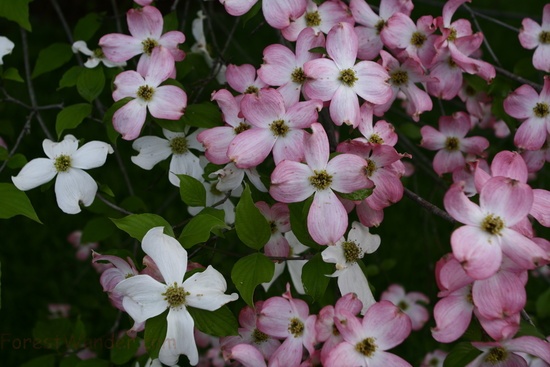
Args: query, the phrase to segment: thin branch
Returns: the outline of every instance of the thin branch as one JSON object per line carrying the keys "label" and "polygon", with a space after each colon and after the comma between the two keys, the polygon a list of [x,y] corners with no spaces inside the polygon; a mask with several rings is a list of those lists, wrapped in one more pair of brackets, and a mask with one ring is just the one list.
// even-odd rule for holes
{"label": "thin branch", "polygon": [[[23,138],[30,130],[30,126],[33,116],[34,118],[35,111],[31,111],[15,143],[8,155],[8,158],[12,157],[14,155],[18,148]],[[4,171],[3,170],[6,166],[9,160],[9,159],[6,159],[0,168],[0,172]]]}
{"label": "thin branch", "polygon": [[406,196],[420,205],[429,212],[442,218],[451,223],[456,223],[455,219],[450,216],[449,214],[433,204],[429,202],[407,188],[405,186],[404,192],[405,196]]}
{"label": "thin branch", "polygon": [[111,4],[113,9],[113,12],[115,19],[116,28],[118,33],[122,33],[122,28],[119,15],[118,12],[118,8],[116,2],[116,0],[111,0]]}
{"label": "thin branch", "polygon": [[[26,82],[33,111],[34,110],[38,110],[38,106],[34,89],[31,79],[30,63],[28,49],[28,44],[26,31],[22,28],[20,28],[24,61],[25,77]],[[36,116],[40,126],[47,138],[53,141],[54,139],[53,135],[49,132],[40,114],[37,111]]]}
{"label": "thin branch", "polygon": [[492,21],[492,22],[517,33],[519,33],[519,29],[512,26],[495,18],[491,17],[473,9],[467,7],[468,11],[470,11],[472,15],[473,14],[474,14],[478,17]]}
{"label": "thin branch", "polygon": [[126,210],[127,209],[122,208],[111,202],[104,197],[99,193],[96,193],[96,197],[106,204],[108,206],[124,214],[130,215],[135,214],[131,212]]}
{"label": "thin branch", "polygon": [[[483,34],[482,28],[481,27],[477,19],[475,11],[473,11],[470,7],[465,4],[463,4],[464,8],[469,12],[475,25],[478,30],[479,31]],[[502,66],[499,60],[488,42],[486,37],[483,37],[483,42],[487,48],[488,51],[491,56],[498,66]]]}
{"label": "thin branch", "polygon": [[496,71],[501,74],[513,80],[523,84],[527,84],[531,86],[537,90],[538,91],[542,90],[542,85],[539,84],[526,79],[513,73],[512,73],[505,69],[501,67],[495,66]]}

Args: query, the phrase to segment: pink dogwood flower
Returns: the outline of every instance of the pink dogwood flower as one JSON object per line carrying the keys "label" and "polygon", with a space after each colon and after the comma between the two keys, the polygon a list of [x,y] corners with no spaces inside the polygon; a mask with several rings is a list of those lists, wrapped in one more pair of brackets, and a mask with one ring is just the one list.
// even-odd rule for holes
{"label": "pink dogwood flower", "polygon": [[335,317],[335,323],[344,340],[330,352],[325,364],[326,367],[352,366],[369,367],[411,367],[409,363],[394,354],[385,351],[402,343],[411,332],[411,322],[408,316],[389,301],[381,301],[371,306],[361,321],[352,314],[343,310],[344,320]]}
{"label": "pink dogwood flower", "polygon": [[[137,55],[142,54],[138,66],[138,70],[147,69],[150,63],[155,62],[151,59],[153,50],[161,46],[167,49],[172,57],[166,60],[171,60],[170,74],[174,73],[174,61],[180,61],[184,59],[185,53],[177,47],[186,40],[183,33],[178,31],[172,31],[162,34],[163,26],[164,21],[162,15],[158,9],[152,6],[144,6],[143,8],[135,9],[130,9],[127,13],[127,19],[129,31],[132,36],[121,34],[109,34],[105,35],[100,39],[99,44],[107,58],[114,62],[124,62]],[[168,55],[162,55],[164,59]]]}
{"label": "pink dogwood flower", "polygon": [[[262,11],[265,19],[270,26],[276,29],[282,29],[287,27],[304,13],[306,9],[307,1],[305,0],[262,0]],[[228,13],[234,16],[239,16],[244,14],[249,11],[259,0],[220,0],[220,3],[223,4]]]}
{"label": "pink dogwood flower", "polygon": [[544,87],[539,95],[532,86],[525,84],[513,91],[504,101],[504,110],[511,116],[524,121],[519,127],[514,137],[514,144],[521,149],[532,150],[537,150],[541,149],[547,139],[547,133],[550,134],[550,77],[544,76]]}
{"label": "pink dogwood flower", "polygon": [[550,347],[548,342],[533,336],[522,336],[517,338],[504,340],[497,342],[472,342],[472,345],[483,352],[465,367],[491,367],[496,365],[507,366],[527,366],[527,362],[520,354],[525,353],[539,358],[547,364],[550,364]]}
{"label": "pink dogwood flower", "polygon": [[360,110],[358,96],[373,104],[383,104],[389,101],[392,96],[392,91],[388,82],[389,74],[381,65],[371,61],[361,61],[356,63],[358,39],[352,25],[348,23],[339,23],[327,34],[326,50],[331,59],[324,58],[308,61],[304,66],[304,71],[308,78],[313,79],[304,85],[304,93],[310,98],[325,101],[331,101],[329,109],[331,118],[336,125],[347,124],[357,128],[360,120]]}
{"label": "pink dogwood flower", "polygon": [[536,69],[541,70],[546,72],[550,72],[550,4],[546,4],[543,9],[542,24],[540,25],[531,19],[527,18],[523,19],[519,35],[520,44],[527,49],[535,49],[532,60],[533,65]]}
{"label": "pink dogwood flower", "polygon": [[366,163],[364,159],[352,154],[341,154],[329,161],[329,147],[328,138],[324,129],[318,122],[311,125],[313,133],[307,140],[305,145],[305,158],[306,164],[285,160],[278,164],[271,176],[270,194],[275,200],[286,203],[300,202],[315,194],[309,211],[307,221],[308,230],[314,240],[321,244],[334,244],[342,237],[347,228],[348,222],[348,216],[344,207],[333,190],[343,193],[348,193],[365,188],[372,187],[372,183],[364,173]]}
{"label": "pink dogwood flower", "polygon": [[392,284],[387,290],[382,293],[380,300],[388,300],[400,308],[403,312],[409,316],[411,320],[412,330],[420,330],[429,319],[429,314],[425,305],[429,304],[429,299],[425,294],[418,292],[411,292],[405,293],[405,289],[400,285],[396,284]]}
{"label": "pink dogwood flower", "polygon": [[132,97],[133,99],[117,110],[113,116],[113,125],[116,131],[122,134],[122,138],[126,140],[133,140],[137,138],[145,121],[148,109],[152,116],[162,119],[177,120],[183,115],[187,102],[187,94],[177,86],[170,85],[158,86],[169,78],[172,72],[172,58],[169,54],[169,50],[161,46],[154,49],[152,53],[150,66],[144,77],[137,72],[130,70],[118,74],[114,82],[116,88],[112,95],[115,102],[127,97]]}

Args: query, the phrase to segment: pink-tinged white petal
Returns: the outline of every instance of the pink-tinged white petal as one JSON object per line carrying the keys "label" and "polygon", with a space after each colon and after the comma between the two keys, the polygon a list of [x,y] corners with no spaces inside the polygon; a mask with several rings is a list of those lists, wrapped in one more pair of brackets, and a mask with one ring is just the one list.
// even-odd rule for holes
{"label": "pink-tinged white petal", "polygon": [[373,104],[383,104],[390,100],[393,94],[390,84],[386,82],[389,78],[389,75],[383,67],[377,63],[370,61],[361,61],[354,66],[354,70],[358,79],[358,81],[353,85],[353,89],[360,97]]}
{"label": "pink-tinged white petal", "polygon": [[165,340],[159,352],[159,360],[164,364],[171,366],[175,365],[178,361],[181,353],[187,356],[191,365],[196,365],[199,359],[197,347],[194,336],[194,320],[184,307],[180,309],[170,309],[167,318],[167,330]]}
{"label": "pink-tinged white petal", "polygon": [[522,156],[517,152],[505,151],[501,151],[495,155],[491,164],[491,171],[493,176],[502,176],[510,178],[518,181],[522,183],[526,183],[528,178],[528,170],[524,160]]}
{"label": "pink-tinged white petal", "polygon": [[383,350],[390,349],[402,343],[409,335],[411,331],[411,323],[410,318],[397,307],[388,301],[380,301],[369,308],[362,322],[363,329],[375,337],[377,346]]}
{"label": "pink-tinged white petal", "polygon": [[311,125],[312,133],[307,140],[305,150],[305,159],[307,163],[312,170],[323,170],[326,168],[329,157],[329,146],[328,137],[323,127],[320,123],[314,123]]}
{"label": "pink-tinged white petal", "polygon": [[[383,44],[376,28],[370,27],[356,26],[355,29],[358,39],[358,48],[357,57],[361,60],[373,60],[378,57],[379,54],[383,47]],[[380,18],[377,19],[381,20]]]}
{"label": "pink-tinged white petal", "polygon": [[258,75],[266,84],[273,86],[279,86],[291,81],[291,74],[297,67],[301,67],[301,65],[297,66],[296,57],[292,51],[283,45],[277,44],[273,44],[266,47],[263,52],[263,63],[258,71]]}
{"label": "pink-tinged white petal", "polygon": [[302,66],[308,61],[319,58],[323,55],[311,52],[308,51],[317,47],[325,47],[325,37],[323,33],[317,33],[311,28],[307,28],[301,31],[298,37],[295,48],[296,59],[297,65]]}
{"label": "pink-tinged white petal", "polygon": [[479,225],[482,221],[484,217],[480,207],[469,200],[463,192],[464,187],[462,183],[458,183],[453,185],[447,192],[444,198],[444,205],[447,212],[458,221],[465,224],[474,225]]}
{"label": "pink-tinged white petal", "polygon": [[227,287],[226,281],[221,273],[209,265],[203,272],[196,273],[186,280],[183,284],[183,288],[191,294],[186,296],[186,302],[189,306],[210,311],[216,310],[227,303],[238,299],[238,295],[235,293],[228,295],[223,293],[226,291]]}
{"label": "pink-tinged white petal", "polygon": [[475,279],[485,279],[495,274],[501,265],[502,261],[502,251],[500,245],[500,237],[492,235],[478,227],[466,225],[459,228],[454,231],[451,236],[451,244],[454,256],[462,265],[467,274]]}
{"label": "pink-tinged white petal", "polygon": [[158,41],[159,45],[164,47],[168,49],[172,55],[175,61],[181,61],[184,59],[185,55],[184,51],[179,49],[178,45],[185,42],[185,36],[182,32],[178,31],[169,31],[162,35]]}
{"label": "pink-tinged white petal", "polygon": [[308,231],[313,239],[318,243],[322,245],[334,244],[341,238],[347,229],[348,221],[346,210],[341,203],[332,190],[326,188],[325,190],[316,192],[307,217],[307,223]]}
{"label": "pink-tinged white petal", "polygon": [[142,245],[144,252],[150,256],[156,264],[164,279],[166,284],[171,285],[174,283],[181,284],[187,267],[187,252],[177,240],[163,233],[164,227],[155,227],[148,231],[143,238]]}
{"label": "pink-tinged white petal", "polygon": [[180,183],[179,178],[175,175],[183,174],[191,176],[197,179],[202,181],[202,177],[204,170],[200,163],[199,158],[189,151],[183,154],[174,154],[170,162],[169,169],[169,181],[175,186],[179,187]]}
{"label": "pink-tinged white petal", "polygon": [[333,59],[337,67],[341,70],[343,70],[354,67],[357,54],[358,42],[356,34],[351,24],[343,22],[336,25],[331,29],[327,36],[326,43],[327,54]]}
{"label": "pink-tinged white petal", "polygon": [[163,295],[167,287],[147,275],[135,275],[120,282],[112,292],[118,293],[124,296],[123,301],[124,310],[133,318],[135,322],[143,322],[150,318],[158,315],[163,312],[168,308],[168,304]]}
{"label": "pink-tinged white petal", "polygon": [[365,170],[367,162],[361,157],[351,154],[342,154],[333,158],[327,165],[326,172],[333,176],[331,188],[338,192],[345,193],[350,193],[360,189],[369,188],[373,186],[372,182],[368,179]]}
{"label": "pink-tinged white petal", "polygon": [[239,66],[231,64],[227,66],[226,74],[226,78],[229,85],[236,91],[244,94],[248,87],[255,85],[256,75],[256,70],[253,65],[248,64],[244,64]]}
{"label": "pink-tinged white petal", "polygon": [[162,15],[156,7],[150,6],[146,6],[139,9],[130,9],[127,13],[128,28],[131,34],[138,39],[143,40],[150,38],[156,40],[162,35],[163,21]]}
{"label": "pink-tinged white petal", "polygon": [[540,224],[546,227],[550,227],[550,210],[547,209],[550,208],[550,192],[546,190],[538,189],[533,189],[534,199],[532,207],[530,213]]}
{"label": "pink-tinged white petal", "polygon": [[340,74],[340,71],[333,60],[322,58],[309,61],[304,64],[304,72],[310,80],[304,84],[304,93],[311,99],[319,99],[323,101],[327,101],[331,100],[336,90],[340,87],[341,83],[338,79]]}
{"label": "pink-tinged white petal", "polygon": [[290,127],[294,128],[298,128],[302,129],[310,127],[312,123],[316,122],[318,117],[318,113],[323,107],[322,101],[318,100],[308,100],[310,101],[299,102],[293,105],[287,110],[285,115],[285,119]]}
{"label": "pink-tinged white petal", "polygon": [[329,354],[327,359],[323,364],[328,367],[353,366],[366,366],[365,357],[361,354],[356,351],[354,344],[344,342],[337,345]]}
{"label": "pink-tinged white petal", "polygon": [[81,211],[80,205],[89,206],[93,203],[98,187],[96,182],[89,174],[82,170],[77,168],[71,168],[67,171],[58,173],[55,184],[55,190],[57,202],[58,205],[63,212],[70,214],[75,214]]}
{"label": "pink-tinged white petal", "polygon": [[228,358],[234,359],[239,362],[245,367],[265,367],[267,366],[263,356],[262,356],[261,352],[252,345],[248,344],[239,344],[231,348],[231,353]]}
{"label": "pink-tinged white petal", "polygon": [[138,137],[144,124],[147,113],[147,107],[138,99],[134,99],[126,104],[115,112],[113,116],[113,126],[115,130],[121,134],[124,140],[133,140]]}
{"label": "pink-tinged white petal", "polygon": [[453,172],[455,169],[463,167],[465,164],[465,160],[462,152],[456,150],[454,151],[450,151],[443,149],[438,151],[434,157],[433,164],[434,171],[440,176],[446,173]]}
{"label": "pink-tinged white petal", "polygon": [[376,177],[370,177],[376,185],[371,195],[366,199],[370,207],[376,210],[381,210],[401,200],[402,199],[404,190],[403,185],[399,177],[385,169],[377,170]]}
{"label": "pink-tinged white petal", "polygon": [[422,137],[421,146],[427,149],[432,150],[440,150],[444,148],[447,137],[439,131],[433,127],[428,125],[426,125],[421,128],[421,133]]}
{"label": "pink-tinged white petal", "polygon": [[205,157],[211,162],[215,164],[225,164],[230,162],[227,152],[229,145],[236,135],[235,134],[233,127],[227,126],[221,126],[205,130],[198,134],[197,138],[203,145],[205,149]]}
{"label": "pink-tinged white petal", "polygon": [[385,366],[406,367],[413,367],[408,362],[404,360],[400,357],[394,354],[383,351],[379,351],[381,352],[376,353],[369,359],[369,363],[373,366]]}
{"label": "pink-tinged white petal", "polygon": [[113,153],[113,148],[109,144],[99,141],[92,141],[87,143],[78,149],[71,157],[71,166],[76,168],[87,169],[95,168],[104,165],[108,154]]}
{"label": "pink-tinged white petal", "polygon": [[117,75],[114,82],[115,86],[112,96],[115,101],[128,97],[137,98],[137,92],[140,86],[144,85],[145,81],[143,77],[138,73],[132,70],[128,70]]}
{"label": "pink-tinged white petal", "polygon": [[269,367],[276,367],[299,366],[302,359],[303,353],[303,344],[301,338],[296,338],[292,335],[290,335],[273,354],[269,359]]}
{"label": "pink-tinged white petal", "polygon": [[529,185],[517,181],[506,177],[497,176],[492,178],[486,182],[481,190],[480,197],[480,206],[484,209],[499,216],[504,220],[507,227],[513,226],[525,217],[530,211],[533,201],[533,195],[532,190]]}
{"label": "pink-tinged white petal", "polygon": [[536,47],[540,44],[539,40],[539,36],[542,29],[540,25],[533,20],[529,18],[524,18],[522,22],[522,26],[520,30],[519,37],[520,44],[527,49],[532,49]]}
{"label": "pink-tinged white petal", "polygon": [[534,88],[526,84],[524,84],[515,90],[510,94],[506,98],[503,103],[504,108],[506,112],[511,116],[520,119],[525,119],[533,115],[533,109],[535,101],[539,100],[539,95],[534,89]]}
{"label": "pink-tinged white petal", "polygon": [[131,157],[132,162],[144,169],[149,170],[153,168],[159,162],[168,158],[172,153],[169,141],[155,136],[145,136],[135,140],[132,145],[133,149],[138,151],[139,155]]}
{"label": "pink-tinged white petal", "polygon": [[458,339],[467,329],[472,317],[472,313],[474,306],[472,303],[467,301],[467,295],[457,294],[459,295],[451,295],[440,300],[434,307],[434,318],[436,322],[436,327],[432,329],[432,335],[434,339],[442,343],[449,343]]}
{"label": "pink-tinged white petal", "polygon": [[228,148],[227,154],[230,160],[234,162],[238,168],[246,168],[255,167],[265,160],[271,151],[277,139],[269,129],[263,128],[252,128],[237,135],[231,142]]}
{"label": "pink-tinged white petal", "polygon": [[147,105],[152,116],[162,119],[177,120],[182,116],[187,105],[187,96],[183,90],[176,86],[167,85],[155,88],[153,99]]}
{"label": "pink-tinged white petal", "polygon": [[541,70],[546,72],[550,72],[550,45],[545,44],[541,44],[536,49],[533,55],[533,65],[537,70]]}
{"label": "pink-tinged white petal", "polygon": [[306,10],[307,4],[307,0],[264,0],[262,3],[262,11],[267,22],[271,26],[276,29],[282,29],[288,27],[292,21],[300,17]]}
{"label": "pink-tinged white petal", "polygon": [[304,147],[308,134],[304,130],[298,129],[300,130],[292,130],[288,131],[284,137],[279,137],[275,143],[273,147],[273,155],[274,161],[277,166],[280,162],[285,159],[295,161],[302,161],[304,158]]}
{"label": "pink-tinged white petal", "polygon": [[489,141],[483,137],[476,136],[472,137],[464,138],[460,141],[461,151],[469,154],[480,155],[489,147]]}
{"label": "pink-tinged white petal", "polygon": [[153,49],[149,66],[146,70],[144,78],[147,84],[152,87],[156,87],[171,76],[173,72],[174,68],[174,59],[170,51],[166,47],[160,46]]}
{"label": "pink-tinged white petal", "polygon": [[240,16],[244,14],[249,11],[252,7],[258,0],[220,0],[220,4],[224,5],[225,9],[230,15],[235,16]]}
{"label": "pink-tinged white petal", "polygon": [[414,7],[412,0],[386,0],[380,4],[380,12],[379,10],[380,17],[386,20],[392,15],[397,12],[403,13],[409,16],[411,13]]}
{"label": "pink-tinged white petal", "polygon": [[248,122],[257,127],[267,128],[272,122],[281,118],[285,112],[285,108],[284,101],[280,93],[274,89],[264,89],[255,94],[246,94],[241,101],[241,109],[242,113]]}
{"label": "pink-tinged white petal", "polygon": [[143,50],[142,40],[136,38],[128,35],[118,34],[105,34],[99,41],[99,45],[102,49],[103,52],[108,59],[114,62],[124,62],[137,55],[141,54]]}
{"label": "pink-tinged white petal", "polygon": [[542,148],[546,141],[547,124],[546,120],[534,117],[530,117],[521,124],[516,132],[514,136],[514,145],[521,149],[526,150],[538,150]]}
{"label": "pink-tinged white petal", "polygon": [[330,115],[333,122],[339,126],[343,124],[349,125],[355,127],[359,126],[360,118],[360,111],[358,98],[355,91],[347,86],[341,85],[336,91],[332,98],[330,105]]}
{"label": "pink-tinged white petal", "polygon": [[315,192],[315,188],[311,184],[309,178],[314,175],[313,170],[304,164],[292,161],[284,161],[277,165],[271,176],[271,186],[269,190],[272,197],[276,200],[285,203],[299,202],[305,200]]}
{"label": "pink-tinged white petal", "polygon": [[35,188],[52,180],[56,176],[57,172],[54,165],[54,161],[46,158],[36,158],[27,163],[21,170],[17,176],[12,176],[12,181],[19,190],[26,191]]}
{"label": "pink-tinged white petal", "polygon": [[521,234],[513,230],[505,228],[502,232],[501,243],[502,251],[514,262],[524,269],[533,269],[546,263],[549,259],[549,254],[534,242]]}
{"label": "pink-tinged white petal", "polygon": [[[532,336],[522,336],[509,340],[503,341],[502,343],[509,351],[514,352],[518,352],[527,353],[533,356],[535,356],[550,364],[550,348],[548,342]],[[545,9],[549,7],[546,5]]]}
{"label": "pink-tinged white petal", "polygon": [[257,321],[257,325],[259,330],[273,337],[283,339],[291,335],[288,328],[291,318],[297,317],[292,309],[288,300],[282,297],[272,297],[265,301],[260,311],[259,317]]}
{"label": "pink-tinged white petal", "polygon": [[525,305],[526,301],[526,297],[525,286],[523,282],[515,273],[506,271],[500,271],[488,279],[475,281],[472,288],[472,298],[480,314],[487,318],[493,319],[496,318],[503,318],[521,311]]}

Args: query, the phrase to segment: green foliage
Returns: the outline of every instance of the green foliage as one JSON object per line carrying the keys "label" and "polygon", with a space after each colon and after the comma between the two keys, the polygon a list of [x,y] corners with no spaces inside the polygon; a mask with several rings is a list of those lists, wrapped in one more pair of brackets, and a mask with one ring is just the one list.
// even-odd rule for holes
{"label": "green foliage", "polygon": [[2,78],[6,80],[10,80],[18,82],[24,82],[24,79],[20,76],[19,72],[16,68],[12,67],[5,69],[2,75]]}
{"label": "green foliage", "polygon": [[301,203],[292,203],[288,205],[290,212],[290,221],[292,230],[300,242],[306,246],[314,248],[319,250],[320,246],[312,239],[307,228],[307,223],[305,219],[309,213],[309,209],[313,200],[313,195],[305,201]]}
{"label": "green foliage", "polygon": [[227,306],[223,306],[215,311],[209,311],[191,307],[186,307],[194,320],[196,328],[209,335],[221,337],[232,335],[238,335],[238,321],[231,311]]}
{"label": "green foliage", "polygon": [[542,319],[545,318],[549,318],[550,316],[550,288],[549,288],[537,298],[536,307],[537,312],[537,316]]}
{"label": "green foliage", "polygon": [[3,205],[0,205],[0,219],[10,218],[17,215],[22,215],[39,223],[42,223],[38,217],[30,201],[25,193],[19,190],[11,183],[0,183],[0,201]]}
{"label": "green foliage", "polygon": [[59,84],[58,90],[65,88],[70,87],[76,86],[78,78],[81,73],[86,70],[86,68],[81,66],[73,66],[63,74],[62,78],[60,79]]}
{"label": "green foliage", "polygon": [[12,21],[16,22],[20,26],[29,32],[33,30],[29,21],[29,8],[28,4],[33,0],[2,0],[0,3],[0,16]]}
{"label": "green foliage", "polygon": [[124,231],[137,240],[141,241],[146,233],[152,228],[160,226],[164,226],[164,233],[165,233],[173,237],[174,235],[171,225],[163,218],[159,215],[146,213],[147,214],[134,214],[118,219],[114,218],[110,218],[113,223],[120,229]]}
{"label": "green foliage", "polygon": [[373,190],[374,189],[361,189],[355,191],[351,193],[338,193],[339,196],[345,199],[353,201],[360,201],[365,199],[371,195]]}
{"label": "green foliage", "polygon": [[206,192],[205,188],[201,182],[195,178],[189,175],[181,174],[182,175],[177,175],[180,180],[180,196],[183,202],[189,206],[196,207],[202,207],[206,206]]}
{"label": "green foliage", "polygon": [[140,338],[131,338],[125,334],[121,338],[115,341],[113,347],[110,351],[110,361],[116,365],[121,365],[131,360],[134,356],[140,345]]}
{"label": "green foliage", "polygon": [[314,299],[312,300],[317,300],[323,296],[330,281],[329,275],[334,272],[333,265],[325,263],[322,259],[321,253],[318,253],[305,264],[302,270],[302,282],[306,293]]}
{"label": "green foliage", "polygon": [[216,105],[210,102],[202,102],[204,103],[188,105],[185,110],[185,114],[183,116],[180,121],[181,121],[186,125],[197,127],[205,128],[209,128],[217,126],[222,125],[221,113]]}
{"label": "green foliage", "polygon": [[238,260],[235,264],[231,272],[231,279],[238,290],[242,298],[249,306],[254,307],[253,295],[256,287],[262,283],[268,282],[272,279],[274,271],[274,263],[261,253],[254,253]]}
{"label": "green foliage", "polygon": [[105,14],[100,14],[93,12],[88,14],[79,20],[74,28],[73,37],[74,40],[77,41],[81,40],[86,42],[90,40],[99,29],[102,23],[103,18]]}
{"label": "green foliage", "polygon": [[33,79],[41,75],[57,69],[64,65],[72,58],[73,54],[71,46],[65,43],[55,43],[40,51],[39,55],[34,68],[31,75]]}
{"label": "green foliage", "polygon": [[235,227],[240,240],[245,244],[250,247],[257,250],[261,249],[269,239],[271,235],[271,229],[270,225],[265,218],[254,204],[251,194],[249,186],[246,186],[236,207],[236,212]]}
{"label": "green foliage", "polygon": [[218,229],[230,229],[223,220],[212,215],[204,213],[201,213],[191,219],[184,228],[179,238],[179,242],[183,245],[184,248],[188,249],[198,243],[206,242],[210,237],[211,232]]}
{"label": "green foliage", "polygon": [[78,92],[83,98],[89,102],[91,102],[101,94],[105,85],[105,78],[102,67],[97,67],[93,69],[85,69],[78,75],[76,83],[77,88]]}
{"label": "green foliage", "polygon": [[168,310],[159,315],[148,319],[145,326],[144,341],[145,347],[151,359],[159,358],[158,357],[159,352],[166,337],[167,329],[167,316]]}
{"label": "green foliage", "polygon": [[101,216],[92,219],[86,223],[82,231],[81,243],[85,243],[98,242],[106,239],[112,235],[115,229],[113,222],[106,218]]}
{"label": "green foliage", "polygon": [[65,107],[58,113],[56,121],[56,132],[59,139],[61,137],[62,133],[65,129],[73,129],[77,127],[83,120],[91,114],[92,108],[90,104],[85,103],[81,103]]}
{"label": "green foliage", "polygon": [[445,360],[443,366],[446,367],[461,367],[465,366],[478,356],[482,352],[476,348],[469,342],[462,342],[464,343],[459,343],[450,351]]}

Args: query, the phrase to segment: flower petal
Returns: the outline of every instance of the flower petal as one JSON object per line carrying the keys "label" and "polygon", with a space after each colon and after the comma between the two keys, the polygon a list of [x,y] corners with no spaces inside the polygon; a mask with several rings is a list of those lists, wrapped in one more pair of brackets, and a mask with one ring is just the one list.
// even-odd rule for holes
{"label": "flower petal", "polygon": [[59,172],[55,184],[55,190],[57,202],[60,209],[64,212],[70,214],[75,214],[81,212],[80,203],[87,207],[93,203],[98,187],[96,182],[89,174],[82,170],[77,168],[71,168],[65,172]]}
{"label": "flower petal", "polygon": [[36,158],[27,163],[22,169],[17,176],[12,176],[12,180],[14,184],[19,190],[26,191],[48,182],[56,176],[57,172],[54,165],[54,161],[47,158]]}
{"label": "flower petal", "polygon": [[166,337],[159,352],[159,359],[163,364],[171,366],[175,365],[178,361],[180,354],[187,355],[190,365],[196,365],[199,359],[197,347],[194,336],[194,320],[184,307],[180,309],[170,309],[167,318],[167,330]]}
{"label": "flower petal", "polygon": [[164,227],[154,227],[146,233],[142,240],[142,245],[143,251],[151,257],[157,266],[164,279],[166,284],[170,286],[174,283],[178,285],[182,284],[187,267],[187,251],[183,248],[179,242],[172,237],[163,233]]}
{"label": "flower petal", "polygon": [[163,295],[165,289],[165,285],[157,281],[148,275],[136,275],[122,281],[114,288],[113,292],[123,296],[123,303],[125,311],[130,315],[135,322],[143,322],[150,318],[158,315],[168,308],[168,304]]}
{"label": "flower petal", "polygon": [[95,168],[104,165],[108,154],[113,153],[113,148],[109,144],[99,141],[90,141],[78,149],[71,157],[71,166],[76,168],[87,169]]}
{"label": "flower petal", "polygon": [[316,242],[322,245],[334,244],[341,238],[347,229],[348,221],[347,213],[344,207],[332,190],[327,189],[316,192],[307,217],[307,225],[309,233]]}
{"label": "flower petal", "polygon": [[152,169],[157,163],[169,157],[172,153],[168,140],[153,136],[145,136],[135,140],[132,145],[133,149],[138,151],[139,155],[131,157],[132,162],[142,168],[148,170]]}
{"label": "flower petal", "polygon": [[223,293],[228,289],[223,275],[211,266],[208,266],[207,269],[200,273],[196,273],[186,280],[183,284],[184,289],[191,294],[186,296],[186,301],[189,306],[210,311],[216,310],[227,303],[238,299],[238,295],[235,293],[228,295]]}

